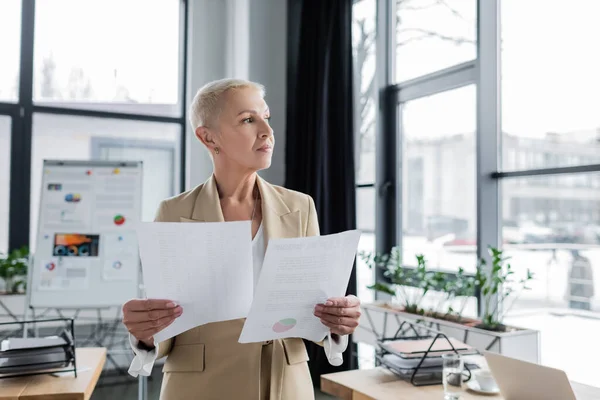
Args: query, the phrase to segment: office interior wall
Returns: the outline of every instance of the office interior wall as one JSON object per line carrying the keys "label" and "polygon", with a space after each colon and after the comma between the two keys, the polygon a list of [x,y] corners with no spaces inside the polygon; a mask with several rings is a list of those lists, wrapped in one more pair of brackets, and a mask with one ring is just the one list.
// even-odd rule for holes
{"label": "office interior wall", "polygon": [[[266,100],[270,107],[272,115],[272,124],[276,137],[276,146],[271,168],[260,173],[265,179],[274,184],[283,185],[285,162],[284,156],[285,136],[287,7],[287,1],[274,0],[195,0],[190,2],[188,78],[188,107],[196,92],[201,86],[212,80],[228,77],[239,77],[259,82],[266,86]],[[186,190],[204,182],[212,173],[212,162],[210,156],[201,143],[196,139],[190,126],[187,126],[187,155]]]}

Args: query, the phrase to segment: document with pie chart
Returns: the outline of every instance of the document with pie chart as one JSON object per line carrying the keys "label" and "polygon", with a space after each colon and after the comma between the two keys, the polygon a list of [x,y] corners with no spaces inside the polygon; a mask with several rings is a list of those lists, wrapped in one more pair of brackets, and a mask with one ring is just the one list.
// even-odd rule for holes
{"label": "document with pie chart", "polygon": [[313,313],[315,305],[326,302],[327,298],[344,296],[350,276],[360,237],[358,229],[330,235],[298,238],[270,239],[250,309],[239,339],[240,344],[295,337],[318,342],[325,338],[330,330]]}

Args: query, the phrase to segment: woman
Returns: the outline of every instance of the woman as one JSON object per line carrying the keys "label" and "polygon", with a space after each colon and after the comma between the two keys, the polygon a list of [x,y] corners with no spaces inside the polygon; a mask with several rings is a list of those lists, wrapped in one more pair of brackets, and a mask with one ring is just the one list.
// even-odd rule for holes
{"label": "woman", "polygon": [[[210,180],[192,190],[162,202],[157,213],[156,222],[206,222],[252,220],[253,258],[255,282],[261,267],[268,238],[308,236],[320,234],[313,200],[307,195],[271,185],[258,177],[257,171],[270,167],[274,142],[273,131],[269,124],[270,112],[264,98],[264,88],[258,84],[241,80],[224,79],[210,83],[199,90],[191,105],[190,118],[196,136],[206,147],[212,156],[214,169]],[[296,338],[246,344],[237,343],[245,319],[212,323],[200,326],[160,343],[154,343],[153,335],[169,325],[186,310],[168,300],[158,299],[134,299],[123,305],[123,321],[131,335],[130,340],[136,356],[130,369],[132,375],[149,374],[155,359],[166,356],[161,394],[161,399],[267,399],[276,400],[313,399],[314,393],[307,363],[308,356],[302,339]],[[324,304],[315,305],[314,313],[331,332],[322,344],[332,364],[338,364],[335,353],[341,356],[347,345],[347,335],[355,331],[360,314],[358,298],[352,296],[330,299]]]}

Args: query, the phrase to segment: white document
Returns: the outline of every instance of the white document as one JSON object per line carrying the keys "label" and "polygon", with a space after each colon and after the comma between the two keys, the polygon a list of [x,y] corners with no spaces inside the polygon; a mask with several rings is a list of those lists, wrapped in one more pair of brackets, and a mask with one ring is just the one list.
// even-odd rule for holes
{"label": "white document", "polygon": [[172,300],[183,307],[183,314],[169,326],[154,336],[155,340],[159,342],[198,326],[209,323],[246,317],[252,301],[253,291],[253,275],[250,221],[236,222],[204,223],[139,223],[137,230],[144,284],[147,298],[164,299]]}
{"label": "white document", "polygon": [[255,294],[250,310],[239,339],[239,343],[246,343],[294,337],[315,341],[323,340],[329,330],[313,313],[315,305],[325,302],[328,298],[344,296],[349,279],[361,232],[354,230],[332,235],[300,238],[273,239],[269,242]]}

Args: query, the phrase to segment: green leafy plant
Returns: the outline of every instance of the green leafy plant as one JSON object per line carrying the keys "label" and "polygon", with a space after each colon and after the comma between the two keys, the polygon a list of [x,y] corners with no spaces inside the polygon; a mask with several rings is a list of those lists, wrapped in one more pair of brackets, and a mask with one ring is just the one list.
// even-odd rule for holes
{"label": "green leafy plant", "polygon": [[514,279],[514,272],[510,264],[506,262],[511,258],[503,256],[503,251],[489,246],[488,250],[491,257],[491,268],[487,268],[487,264],[485,260],[481,259],[475,277],[475,285],[480,288],[483,298],[483,316],[482,323],[479,327],[490,330],[501,331],[505,329],[502,322],[522,293],[526,290],[532,290],[527,284],[534,279],[534,275],[528,268],[525,277],[517,280]]}
{"label": "green leafy plant", "polygon": [[[437,280],[439,284],[435,289],[441,293],[441,299],[436,307],[432,311],[432,316],[448,320],[453,319],[459,322],[461,319],[470,297],[474,296],[476,292],[475,281],[474,277],[466,274],[464,268],[460,267],[454,276],[438,272],[435,273],[441,275]],[[458,306],[455,310],[453,305],[456,305],[458,302]]]}
{"label": "green leafy plant", "polygon": [[428,295],[434,291],[439,292],[446,282],[445,274],[440,272],[428,271],[424,255],[416,255],[417,263],[417,268],[407,268],[402,265],[400,250],[395,246],[389,254],[377,254],[369,252],[360,252],[359,257],[371,268],[381,268],[385,277],[388,278],[391,284],[377,283],[368,287],[371,289],[390,295],[398,300],[406,312],[423,315],[425,311],[422,306],[423,301]]}
{"label": "green leafy plant", "polygon": [[[399,247],[394,247],[389,254],[377,254],[369,252],[360,252],[359,257],[371,268],[383,269],[385,277],[389,279],[390,284],[379,283],[369,286],[370,289],[387,294],[398,300],[405,312],[461,322],[469,298],[475,296],[477,288],[481,290],[483,305],[483,320],[476,326],[485,330],[502,331],[506,328],[501,323],[523,291],[530,290],[528,283],[535,278],[528,268],[525,278],[514,280],[514,272],[510,264],[505,262],[510,258],[504,256],[503,251],[489,246],[489,253],[491,257],[491,268],[488,270],[486,260],[481,259],[475,275],[466,274],[461,266],[455,275],[434,271],[428,271],[424,255],[417,255],[417,268],[408,268],[402,265]],[[433,293],[437,294],[437,301],[431,309],[425,310],[422,305],[424,299]],[[452,308],[458,301],[458,308]],[[499,299],[494,303],[493,298]]]}
{"label": "green leafy plant", "polygon": [[5,283],[5,292],[13,294],[23,292],[25,291],[29,256],[29,248],[25,246],[19,249],[15,249],[7,254],[0,255],[0,277]]}

